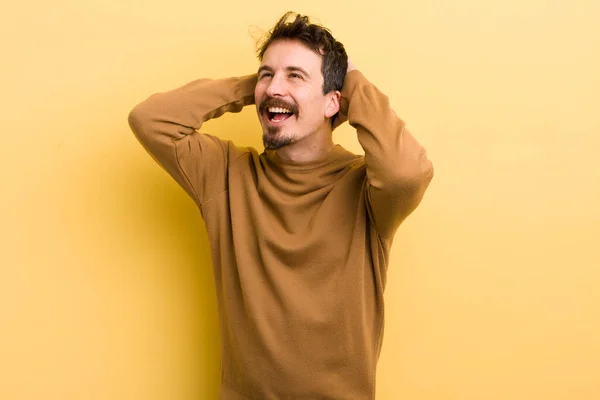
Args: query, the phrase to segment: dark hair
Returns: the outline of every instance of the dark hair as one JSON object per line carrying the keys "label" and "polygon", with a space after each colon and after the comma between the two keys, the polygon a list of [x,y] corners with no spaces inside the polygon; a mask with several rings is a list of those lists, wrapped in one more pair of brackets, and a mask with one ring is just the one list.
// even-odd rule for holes
{"label": "dark hair", "polygon": [[341,91],[347,70],[348,64],[348,57],[343,44],[336,40],[328,29],[322,26],[311,23],[309,17],[296,14],[295,19],[288,23],[288,19],[295,13],[290,11],[283,15],[271,30],[266,38],[257,51],[259,60],[262,60],[267,49],[274,41],[282,39],[298,40],[316,53],[322,56],[322,66],[321,70],[324,78],[323,93],[326,94],[334,90]]}

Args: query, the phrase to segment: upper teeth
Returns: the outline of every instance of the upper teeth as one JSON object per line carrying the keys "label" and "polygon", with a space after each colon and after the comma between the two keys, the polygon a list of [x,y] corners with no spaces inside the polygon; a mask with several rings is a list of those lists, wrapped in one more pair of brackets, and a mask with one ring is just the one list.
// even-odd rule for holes
{"label": "upper teeth", "polygon": [[292,113],[292,111],[288,109],[279,107],[270,107],[268,110],[269,112],[274,113]]}

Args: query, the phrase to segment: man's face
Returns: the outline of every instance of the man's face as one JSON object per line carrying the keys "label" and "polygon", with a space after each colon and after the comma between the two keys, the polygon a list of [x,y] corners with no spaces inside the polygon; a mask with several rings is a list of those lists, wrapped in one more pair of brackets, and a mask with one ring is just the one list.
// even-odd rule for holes
{"label": "man's face", "polygon": [[322,57],[298,41],[292,40],[277,40],[270,45],[264,54],[258,73],[258,80],[255,89],[255,101],[259,119],[263,129],[263,141],[266,149],[277,149],[298,142],[319,130],[329,128],[329,119],[337,110],[333,111],[331,105],[333,93],[323,95]]}

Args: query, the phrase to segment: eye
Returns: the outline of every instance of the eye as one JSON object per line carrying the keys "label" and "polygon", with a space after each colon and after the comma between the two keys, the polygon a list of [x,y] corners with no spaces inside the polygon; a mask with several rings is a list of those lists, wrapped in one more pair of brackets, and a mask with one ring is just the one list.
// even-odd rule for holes
{"label": "eye", "polygon": [[296,73],[292,73],[289,75],[291,78],[298,79],[302,79],[302,76]]}
{"label": "eye", "polygon": [[272,75],[272,74],[268,72],[265,72],[260,75],[260,79],[266,78],[267,77],[271,77]]}

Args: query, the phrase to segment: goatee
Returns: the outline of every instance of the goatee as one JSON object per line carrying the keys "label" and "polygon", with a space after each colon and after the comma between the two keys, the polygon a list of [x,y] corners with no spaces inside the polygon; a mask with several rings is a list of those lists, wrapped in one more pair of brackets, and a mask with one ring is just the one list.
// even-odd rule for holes
{"label": "goatee", "polygon": [[263,143],[265,150],[277,150],[284,147],[294,143],[296,139],[292,136],[282,137],[281,135],[280,128],[276,127],[268,127],[267,130],[263,135]]}

